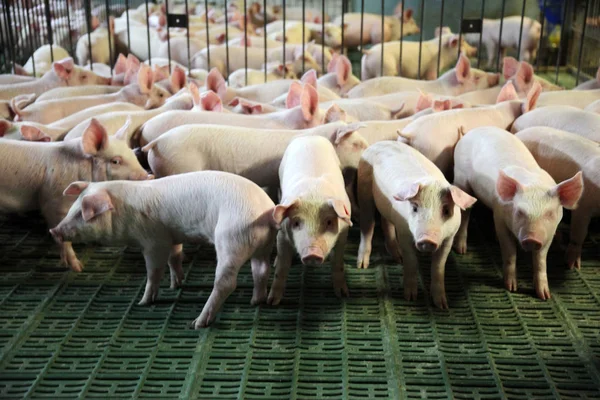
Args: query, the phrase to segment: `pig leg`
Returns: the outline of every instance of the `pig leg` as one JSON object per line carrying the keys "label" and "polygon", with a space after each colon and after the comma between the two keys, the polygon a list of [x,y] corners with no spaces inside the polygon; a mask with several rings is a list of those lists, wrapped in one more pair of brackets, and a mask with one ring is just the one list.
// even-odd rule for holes
{"label": "pig leg", "polygon": [[403,257],[404,265],[403,273],[404,287],[404,299],[408,301],[414,300],[416,302],[418,289],[418,258],[413,243],[412,235],[408,234],[399,236],[399,241]]}
{"label": "pig leg", "polygon": [[496,43],[490,40],[485,42],[486,49],[487,55],[487,65],[488,69],[493,67],[493,63],[497,53],[497,48]]}
{"label": "pig leg", "polygon": [[287,278],[292,261],[292,257],[294,253],[294,247],[290,244],[282,231],[280,231],[277,236],[277,254],[275,272],[275,276],[269,294],[267,301],[268,305],[278,305],[280,302],[283,295]]}
{"label": "pig leg", "polygon": [[532,255],[533,261],[534,285],[538,298],[543,300],[547,300],[551,298],[548,282],[547,275],[547,254],[551,244],[551,241],[550,241],[538,251],[534,251]]}
{"label": "pig leg", "polygon": [[471,209],[461,210],[461,224],[457,233],[454,238],[454,242],[453,246],[456,253],[461,254],[465,254],[467,251],[467,244],[468,228],[470,217]]}
{"label": "pig leg", "polygon": [[152,243],[144,249],[143,253],[146,265],[147,275],[147,281],[144,294],[138,305],[151,305],[157,298],[159,290],[160,280],[164,274],[165,268],[169,260],[170,248],[163,246],[159,246],[155,243]]}
{"label": "pig leg", "polygon": [[345,229],[341,230],[339,235],[331,257],[331,264],[332,278],[335,294],[338,298],[342,296],[349,297],[349,292],[345,278],[343,257],[349,229],[347,226]]}
{"label": "pig leg", "polygon": [[359,165],[358,174],[358,199],[361,210],[360,215],[360,223],[361,237],[357,261],[357,268],[368,268],[372,246],[372,240],[374,232],[375,223],[374,218],[375,206],[373,198],[372,185],[372,167],[362,160]]}
{"label": "pig leg", "polygon": [[580,204],[579,208],[572,211],[571,222],[570,242],[567,249],[566,258],[569,269],[575,268],[580,269],[581,265],[581,260],[582,246],[587,235],[589,223],[591,218],[589,212],[584,209]]}
{"label": "pig leg", "polygon": [[184,255],[182,250],[184,245],[178,244],[172,247],[168,262],[170,269],[171,286],[170,287],[171,289],[175,289],[180,287],[183,280],[184,276],[182,265]]}
{"label": "pig leg", "polygon": [[195,319],[192,323],[195,329],[203,328],[208,326],[212,323],[223,304],[237,286],[237,277],[240,269],[245,262],[253,255],[246,249],[235,248],[232,244],[230,239],[225,239],[226,244],[220,243],[216,239],[217,265],[215,275],[214,287],[199,317]]}
{"label": "pig leg", "polygon": [[270,268],[270,256],[272,252],[273,245],[273,241],[271,241],[264,250],[262,250],[253,256],[251,260],[251,265],[254,284],[253,296],[251,300],[251,305],[256,305],[264,303],[267,298],[267,291]]}
{"label": "pig leg", "polygon": [[435,305],[439,308],[444,309],[448,309],[448,305],[445,290],[445,267],[448,256],[452,247],[453,239],[449,238],[444,240],[440,248],[432,255],[431,274],[431,294]]}
{"label": "pig leg", "polygon": [[503,261],[503,268],[504,282],[506,289],[512,292],[517,291],[516,260],[517,250],[515,241],[511,233],[505,223],[501,212],[494,210],[494,220],[495,228],[501,249],[501,253]]}
{"label": "pig leg", "polygon": [[81,272],[83,268],[83,264],[81,262],[78,258],[72,246],[72,242],[64,242],[59,245],[60,249],[61,257],[61,263],[66,266],[70,267],[73,271],[77,272]]}
{"label": "pig leg", "polygon": [[385,243],[385,247],[388,252],[394,259],[397,263],[402,264],[402,257],[396,235],[396,230],[394,225],[388,221],[385,217],[381,216],[381,225],[384,236]]}
{"label": "pig leg", "polygon": [[[51,199],[42,199],[42,203],[43,205],[41,211],[47,222],[49,227],[56,227],[66,215],[71,204],[70,203],[66,204],[62,196],[58,201],[58,202]],[[77,272],[81,272],[83,268],[83,265],[76,255],[71,242],[63,242],[59,244],[60,251],[61,265],[69,266],[71,270]]]}

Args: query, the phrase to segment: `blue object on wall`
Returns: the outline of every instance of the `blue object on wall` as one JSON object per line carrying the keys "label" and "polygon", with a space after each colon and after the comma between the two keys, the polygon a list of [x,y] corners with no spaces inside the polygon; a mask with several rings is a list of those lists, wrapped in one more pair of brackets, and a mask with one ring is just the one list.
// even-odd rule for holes
{"label": "blue object on wall", "polygon": [[562,14],[562,7],[564,0],[546,0],[546,5],[544,10],[544,0],[538,0],[540,9],[544,11],[544,15],[548,22],[553,25],[561,24]]}

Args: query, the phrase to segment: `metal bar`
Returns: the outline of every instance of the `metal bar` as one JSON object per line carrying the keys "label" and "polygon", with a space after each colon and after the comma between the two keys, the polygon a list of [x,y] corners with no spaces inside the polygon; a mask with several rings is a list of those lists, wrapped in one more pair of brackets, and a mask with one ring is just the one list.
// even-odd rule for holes
{"label": "metal bar", "polygon": [[[4,54],[3,61],[4,61],[0,66],[1,67],[0,71],[3,73],[11,73],[10,68],[8,65],[8,61],[7,50],[10,46],[4,36],[4,29],[0,29],[0,54]],[[5,20],[3,26],[8,26],[8,24]],[[0,21],[4,19],[3,15],[0,16]],[[2,10],[4,10],[4,5],[2,5]]]}
{"label": "metal bar", "polygon": [[[170,37],[170,33],[169,20],[168,15],[169,17],[169,9],[168,0],[165,0],[166,23],[166,30],[168,57],[168,66],[169,74],[171,74],[171,54]],[[187,32],[188,36],[189,34],[189,29]]]}
{"label": "metal bar", "polygon": [[68,27],[68,34],[69,44],[71,52],[71,54],[75,54],[75,51],[71,34],[72,27],[71,26],[70,12],[69,5],[69,0],[66,0],[66,8]]}
{"label": "metal bar", "polygon": [[[418,69],[417,78],[421,80],[421,67],[422,49],[423,33],[423,29],[420,30],[419,40],[419,44],[418,65]],[[420,25],[422,28],[424,20],[425,0],[421,0],[421,12]]]}
{"label": "metal bar", "polygon": [[[400,24],[401,26],[401,35],[399,43],[399,60],[398,64],[399,66],[399,70],[397,71],[401,72],[402,70],[402,63],[403,53],[402,55],[403,47],[403,32],[404,18],[401,18]],[[405,4],[405,0],[402,0],[402,11],[404,17]],[[383,31],[382,34],[383,36]]]}
{"label": "metal bar", "polygon": [[6,26],[6,31],[8,39],[9,44],[8,49],[9,55],[13,65],[13,71],[15,67],[15,63],[14,50],[15,50],[14,41],[12,35],[12,31],[10,28],[12,25],[10,15],[10,8],[8,2],[8,0],[4,0],[4,7]]}
{"label": "metal bar", "polygon": [[322,67],[322,74],[326,74],[325,65],[325,0],[322,0],[321,4],[322,6],[321,10],[322,12],[321,18],[322,28],[322,43],[321,47],[322,63],[321,61]]}
{"label": "metal bar", "polygon": [[[286,29],[286,1],[282,0],[283,18],[283,33],[284,31],[283,40],[283,64],[286,65],[286,33],[285,35]],[[265,31],[265,35],[266,37],[266,33]]]}
{"label": "metal bar", "polygon": [[526,0],[523,0],[523,1],[520,26],[519,36],[518,47],[518,58],[520,62],[521,60],[521,55],[522,37],[524,21],[526,4]]}
{"label": "metal bar", "polygon": [[[129,10],[129,0],[125,0],[126,10],[126,16],[127,36],[127,41],[128,49],[132,48],[131,47],[130,30]],[[187,4],[187,0],[186,1],[186,6]]]}
{"label": "metal bar", "polygon": [[584,42],[587,24],[587,17],[589,12],[590,0],[587,0],[586,2],[584,14],[583,19],[583,25],[581,34],[581,38],[579,46],[579,50],[577,70],[576,79],[576,85],[580,84],[579,83],[581,70],[581,65],[583,56],[583,52]]}
{"label": "metal bar", "polygon": [[210,48],[209,29],[208,8],[208,0],[205,0],[205,23],[206,31],[207,57],[208,69],[210,70],[211,63],[210,62]]}
{"label": "metal bar", "polygon": [[541,53],[543,41],[544,40],[545,18],[545,13],[547,5],[547,0],[544,0],[543,5],[543,7],[541,11],[542,16],[541,21],[541,34],[537,53],[535,69],[537,70],[539,67],[539,62],[541,57]]}
{"label": "metal bar", "polygon": [[[247,34],[247,25],[248,21],[247,12],[247,0],[244,0],[244,32],[245,44],[244,48],[245,66],[245,85],[248,85],[248,65]],[[265,34],[266,36],[266,32],[264,32]],[[284,45],[285,47],[285,43],[284,41]],[[284,25],[285,27],[285,22]]]}
{"label": "metal bar", "polygon": [[[32,26],[31,21],[31,16],[29,10],[31,9],[27,8],[25,13],[26,17],[27,29],[26,33],[29,37],[30,52],[31,50],[32,54],[36,45],[35,43],[36,41],[35,37],[38,35],[34,35],[34,34],[35,33],[30,31]],[[32,61],[33,75],[36,76],[36,70],[35,61],[32,57]],[[38,36],[38,41],[39,41],[39,37]],[[71,46],[72,48],[72,43]]]}
{"label": "metal bar", "polygon": [[[111,78],[113,75],[113,71],[114,61],[112,47],[112,41],[113,39],[111,34],[110,13],[110,9],[109,0],[105,0],[106,10],[106,18],[108,34],[109,57],[109,65],[111,73]],[[92,59],[90,56],[90,64],[92,64]],[[168,0],[166,0],[167,6],[168,8]],[[67,2],[70,0],[66,0]]]}
{"label": "metal bar", "polygon": [[53,34],[51,24],[52,19],[51,17],[49,0],[44,0],[45,8],[46,25],[48,38],[50,47],[50,52],[51,62],[54,62],[53,51],[52,47],[53,45]]}
{"label": "metal bar", "polygon": [[506,0],[503,0],[502,5],[501,21],[500,22],[499,36],[498,51],[496,65],[496,72],[498,72],[500,68],[500,56],[502,52],[502,41],[503,25],[503,21],[505,14],[505,12]]}
{"label": "metal bar", "polygon": [[[565,35],[566,29],[562,28],[564,29],[561,29],[561,35],[560,39],[559,50],[557,58],[556,67],[555,80],[555,84],[558,84],[559,69],[560,61],[562,56],[562,52],[564,44]],[[568,8],[568,0],[565,0],[563,4],[563,8],[562,23],[562,27],[564,27],[564,23],[566,20]]]}
{"label": "metal bar", "polygon": [[384,42],[385,42],[383,38],[384,32],[384,11],[385,9],[384,4],[384,0],[381,0],[381,26],[382,38],[381,43],[380,64],[380,76],[383,76],[384,58]]}
{"label": "metal bar", "polygon": [[229,46],[228,42],[229,38],[228,31],[228,9],[227,4],[224,5],[225,21],[225,36],[226,58],[226,74],[227,72],[226,79],[227,83],[229,83],[230,66],[229,53]]}
{"label": "metal bar", "polygon": [[482,44],[483,26],[484,22],[485,4],[485,0],[482,0],[482,4],[480,18],[482,22],[482,25],[479,37],[479,42],[477,54],[477,67],[479,70],[481,64]]}
{"label": "metal bar", "polygon": [[437,68],[437,72],[436,76],[439,76],[440,72],[441,59],[442,43],[442,35],[443,23],[445,0],[442,0],[441,5],[441,9],[439,29],[438,51]]}
{"label": "metal bar", "polygon": [[[364,5],[365,1],[361,0],[361,10],[360,29],[360,50],[362,53],[363,49],[363,39],[364,19]],[[381,39],[383,42],[383,32],[381,32]]]}
{"label": "metal bar", "polygon": [[341,25],[342,34],[341,41],[341,52],[343,55],[344,47],[344,42],[345,32],[344,25],[344,21],[346,10],[346,0],[342,0],[342,6]]}
{"label": "metal bar", "polygon": [[[306,1],[303,1],[302,4],[302,74],[304,74],[305,70],[305,59],[304,55],[305,49],[305,11]],[[285,37],[285,33],[284,31],[284,35]]]}
{"label": "metal bar", "polygon": [[150,36],[149,17],[149,13],[148,0],[145,0],[146,19],[147,35],[147,42],[148,58],[148,62],[150,66],[152,66],[151,57],[151,51]]}
{"label": "metal bar", "polygon": [[[264,81],[266,84],[267,78],[267,70],[266,66],[267,62],[267,36],[265,33],[264,38]],[[267,0],[263,0],[263,13],[264,25],[266,28],[267,22]],[[284,34],[285,36],[285,31]]]}
{"label": "metal bar", "polygon": [[465,0],[462,0],[461,5],[461,9],[460,22],[459,27],[460,25],[459,32],[459,39],[458,46],[457,55],[459,58],[461,53],[462,33],[462,25],[464,17]]}
{"label": "metal bar", "polygon": [[188,72],[192,69],[191,66],[190,42],[190,36],[189,15],[189,7],[188,0],[185,0],[185,10],[186,14],[188,17],[188,25],[186,31],[187,58],[188,64],[187,62]]}
{"label": "metal bar", "polygon": [[87,31],[88,41],[88,53],[90,57],[90,70],[93,71],[93,63],[91,63],[92,50],[91,41],[91,5],[89,1],[84,1],[85,10],[86,18]]}
{"label": "metal bar", "polygon": [[[17,9],[15,12],[16,12],[19,18],[18,17],[18,22],[20,25],[21,29],[19,30],[20,34],[20,43],[26,44],[27,42],[27,32],[24,32],[24,21],[23,12],[24,8],[22,6],[18,7],[13,7]],[[23,48],[20,48],[21,52],[23,52]]]}

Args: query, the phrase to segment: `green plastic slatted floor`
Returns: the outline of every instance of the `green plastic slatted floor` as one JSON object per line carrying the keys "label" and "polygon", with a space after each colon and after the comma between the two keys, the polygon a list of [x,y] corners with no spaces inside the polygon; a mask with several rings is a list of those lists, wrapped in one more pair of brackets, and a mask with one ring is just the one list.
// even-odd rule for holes
{"label": "green plastic slatted floor", "polygon": [[182,290],[169,290],[165,275],[158,304],[151,307],[136,306],[144,288],[145,272],[142,256],[134,249],[90,247],[76,248],[87,265],[83,273],[69,273],[57,267],[58,254],[38,216],[0,218],[0,398],[112,398],[289,399],[509,398],[513,399],[600,398],[600,231],[597,222],[585,247],[582,271],[568,271],[562,267],[562,251],[555,247],[548,262],[553,299],[544,303],[533,296],[529,258],[519,256],[519,293],[507,293],[502,287],[500,255],[487,211],[480,208],[474,213],[468,256],[450,255],[447,266],[446,286],[451,309],[447,311],[436,310],[424,294],[430,275],[423,257],[418,302],[406,302],[402,296],[402,266],[394,265],[377,237],[371,270],[354,269],[359,232],[354,227],[346,259],[350,298],[341,301],[333,296],[328,268],[294,266],[281,307],[251,307],[252,282],[249,265],[242,270],[238,287],[211,328],[197,332],[187,326],[199,313],[211,289],[214,273],[214,251],[208,246],[187,248],[186,277]]}

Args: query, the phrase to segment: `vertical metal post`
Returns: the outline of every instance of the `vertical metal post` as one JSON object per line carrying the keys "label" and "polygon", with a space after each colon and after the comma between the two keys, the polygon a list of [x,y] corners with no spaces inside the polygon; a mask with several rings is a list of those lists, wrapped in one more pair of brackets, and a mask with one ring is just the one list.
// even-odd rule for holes
{"label": "vertical metal post", "polygon": [[229,52],[229,46],[228,42],[229,38],[228,31],[228,8],[226,3],[224,4],[225,22],[225,37],[226,59],[226,80],[228,84],[229,82],[230,67]]}
{"label": "vertical metal post", "polygon": [[205,22],[206,32],[207,56],[208,70],[212,69],[211,68],[210,57],[210,48],[209,29],[208,8],[208,0],[205,0]]}
{"label": "vertical metal post", "polygon": [[68,26],[68,37],[71,54],[75,54],[75,51],[71,34],[72,27],[71,26],[70,12],[69,5],[69,0],[65,0],[66,5],[66,9]]}
{"label": "vertical metal post", "polygon": [[[6,50],[10,48],[8,41],[4,36],[4,30],[0,28],[0,55],[3,55],[3,62],[0,66],[0,71],[3,73],[10,73],[9,61]],[[0,15],[0,22],[4,19],[4,15]],[[5,26],[10,26],[4,20],[4,27]],[[8,28],[5,32],[8,33]],[[2,8],[4,11],[4,6]]]}
{"label": "vertical metal post", "polygon": [[[419,44],[418,65],[418,69],[417,78],[421,80],[421,69],[422,49],[423,33],[423,29],[420,30],[419,40]],[[423,27],[424,17],[425,4],[425,0],[421,0],[421,11],[420,26]]]}
{"label": "vertical metal post", "polygon": [[[305,49],[305,17],[306,9],[305,11],[306,1],[302,1],[302,74],[304,74],[305,70],[305,59],[304,55]],[[284,31],[284,35],[285,37],[285,33]]]}
{"label": "vertical metal post", "polygon": [[442,0],[441,5],[441,14],[439,28],[438,49],[437,70],[436,78],[438,75],[439,77],[440,71],[441,58],[442,44],[442,33],[444,16],[444,12],[445,0]]}
{"label": "vertical metal post", "polygon": [[405,0],[401,0],[402,2],[402,14],[401,23],[400,21],[401,29],[400,27],[401,32],[399,44],[399,63],[398,61],[399,68],[399,72],[403,71],[402,70],[402,63],[403,53],[402,55],[403,49],[403,34],[404,16],[405,4]]}
{"label": "vertical metal post", "polygon": [[578,85],[580,78],[581,66],[583,55],[584,40],[585,38],[587,23],[587,17],[589,12],[590,0],[586,0],[585,9],[583,19],[583,25],[582,29],[580,42],[579,47],[578,61],[576,79],[576,85]]}
{"label": "vertical metal post", "polygon": [[48,39],[49,40],[51,61],[54,62],[53,51],[52,47],[53,45],[53,34],[51,24],[52,19],[50,11],[50,7],[49,0],[44,0],[45,8],[46,24]]}
{"label": "vertical metal post", "polygon": [[151,57],[151,42],[150,37],[149,16],[149,11],[148,0],[145,0],[146,19],[147,35],[147,41],[148,59],[149,65],[152,66]]}
{"label": "vertical metal post", "polygon": [[8,49],[9,55],[13,65],[13,71],[15,66],[15,59],[14,52],[15,48],[14,41],[12,35],[12,30],[10,29],[12,26],[10,15],[9,6],[8,0],[3,0],[3,6],[5,14],[6,27],[6,31],[8,39]]}
{"label": "vertical metal post", "polygon": [[522,37],[524,21],[526,4],[526,0],[523,0],[520,27],[519,35],[518,48],[518,58],[520,62],[521,60],[521,55]]}
{"label": "vertical metal post", "polygon": [[87,31],[88,41],[88,53],[90,57],[90,70],[93,71],[93,64],[91,61],[92,54],[91,37],[91,17],[92,19],[91,10],[91,5],[89,1],[84,1],[85,10],[86,18]]}
{"label": "vertical metal post", "polygon": [[[127,37],[127,44],[129,50],[131,47],[130,29],[129,10],[129,0],[125,0],[126,14]],[[187,6],[187,0],[186,1],[186,8]]]}
{"label": "vertical metal post", "polygon": [[[248,65],[247,34],[247,25],[248,21],[247,10],[247,0],[244,0],[244,36],[246,45],[244,47],[245,67],[244,72],[245,70],[245,85],[249,84],[248,83]],[[266,31],[265,34],[266,36]]]}
{"label": "vertical metal post", "polygon": [[325,13],[325,0],[322,0],[321,5],[322,5],[321,9],[322,13],[321,19],[322,29],[322,42],[321,47],[322,63],[321,61],[322,67],[322,74],[326,74],[325,65]]}
{"label": "vertical metal post", "polygon": [[[19,43],[21,43],[25,45],[27,42],[27,36],[28,36],[27,32],[24,32],[24,19],[23,15],[24,7],[19,7],[13,6],[14,13],[16,13],[18,18],[15,18],[15,19],[21,28],[19,31],[20,35],[19,39]],[[21,52],[25,53],[23,48],[22,46],[18,46]],[[12,4],[14,5],[18,5],[18,4],[17,0],[14,1],[16,2]]]}
{"label": "vertical metal post", "polygon": [[[113,38],[111,34],[110,33],[111,26],[110,25],[110,9],[109,0],[105,0],[106,10],[106,17],[107,29],[109,33],[108,35],[109,57],[109,65],[111,73],[111,78],[113,75],[113,71],[114,61],[112,47],[112,42]],[[90,56],[90,65],[93,61],[91,55]],[[168,0],[166,0],[167,6],[168,8]],[[167,8],[167,12],[168,14],[168,10]],[[168,29],[167,27],[167,31],[168,33]],[[170,52],[169,50],[169,54],[170,56]]]}
{"label": "vertical metal post", "polygon": [[[165,0],[166,23],[166,28],[167,46],[168,66],[169,74],[171,74],[171,54],[170,37],[169,17],[168,19],[169,12],[169,9],[168,0]],[[189,31],[188,29],[187,34],[189,37]]]}
{"label": "vertical metal post", "polygon": [[188,0],[185,0],[185,10],[186,14],[188,17],[188,25],[186,31],[186,37],[187,53],[187,57],[188,65],[187,63],[188,71],[192,69],[191,66],[190,42],[190,36],[189,15],[189,7]]}
{"label": "vertical metal post", "polygon": [[[364,5],[365,1],[361,0],[361,9],[360,28],[360,50],[362,53],[363,49],[363,39],[364,19]],[[382,30],[381,35],[381,41],[383,41],[383,36],[384,32]]]}
{"label": "vertical metal post", "polygon": [[[267,70],[266,66],[267,62],[267,36],[265,33],[264,38],[264,81],[266,84],[267,78]],[[263,0],[263,15],[264,25],[266,28],[267,22],[267,0]],[[285,31],[284,34],[285,36]]]}
{"label": "vertical metal post", "polygon": [[496,72],[498,72],[500,68],[500,56],[502,53],[502,41],[503,25],[503,21],[505,14],[505,12],[506,0],[503,0],[502,5],[502,9],[500,25],[499,32],[499,42],[497,58],[496,65]]}
{"label": "vertical metal post", "polygon": [[482,40],[483,30],[485,7],[485,0],[482,0],[482,4],[480,18],[482,22],[482,25],[479,37],[479,42],[477,54],[477,66],[478,70],[480,67],[482,50],[481,52],[482,46]]}
{"label": "vertical metal post", "polygon": [[384,0],[381,0],[381,30],[382,34],[380,60],[380,76],[383,76],[384,58],[384,42],[385,42],[383,38],[384,26],[384,9],[385,11],[384,4]]}
{"label": "vertical metal post", "polygon": [[465,0],[462,0],[461,5],[460,25],[459,32],[459,40],[457,53],[457,57],[460,57],[461,52],[462,36],[462,25],[464,17]]}
{"label": "vertical metal post", "polygon": [[563,9],[561,30],[561,34],[559,46],[559,51],[557,57],[556,65],[555,80],[555,84],[558,84],[559,69],[560,63],[561,58],[564,45],[565,34],[566,30],[564,25],[566,20],[568,8],[568,0],[565,0],[563,4]]}
{"label": "vertical metal post", "polygon": [[[28,34],[29,38],[29,45],[32,53],[35,47],[35,43],[34,36],[29,30],[30,29],[32,25],[31,25],[29,9],[26,9],[26,14],[25,12],[27,26],[28,28],[26,34]],[[33,75],[36,76],[36,72],[35,61],[32,57]],[[71,42],[71,48],[73,52],[73,47]],[[8,47],[8,45],[3,39],[2,42],[7,44]],[[70,22],[69,25],[70,27]]]}
{"label": "vertical metal post", "polygon": [[[285,66],[286,62],[286,34],[285,36],[286,28],[286,1],[282,0],[283,18],[283,33],[284,31],[283,40],[283,63]],[[266,37],[266,33],[265,31],[265,35]]]}
{"label": "vertical metal post", "polygon": [[541,53],[544,36],[545,22],[545,13],[547,5],[547,0],[544,0],[543,5],[543,7],[541,11],[542,16],[541,21],[541,34],[537,53],[535,69],[537,70],[539,67],[539,62],[541,57]]}

